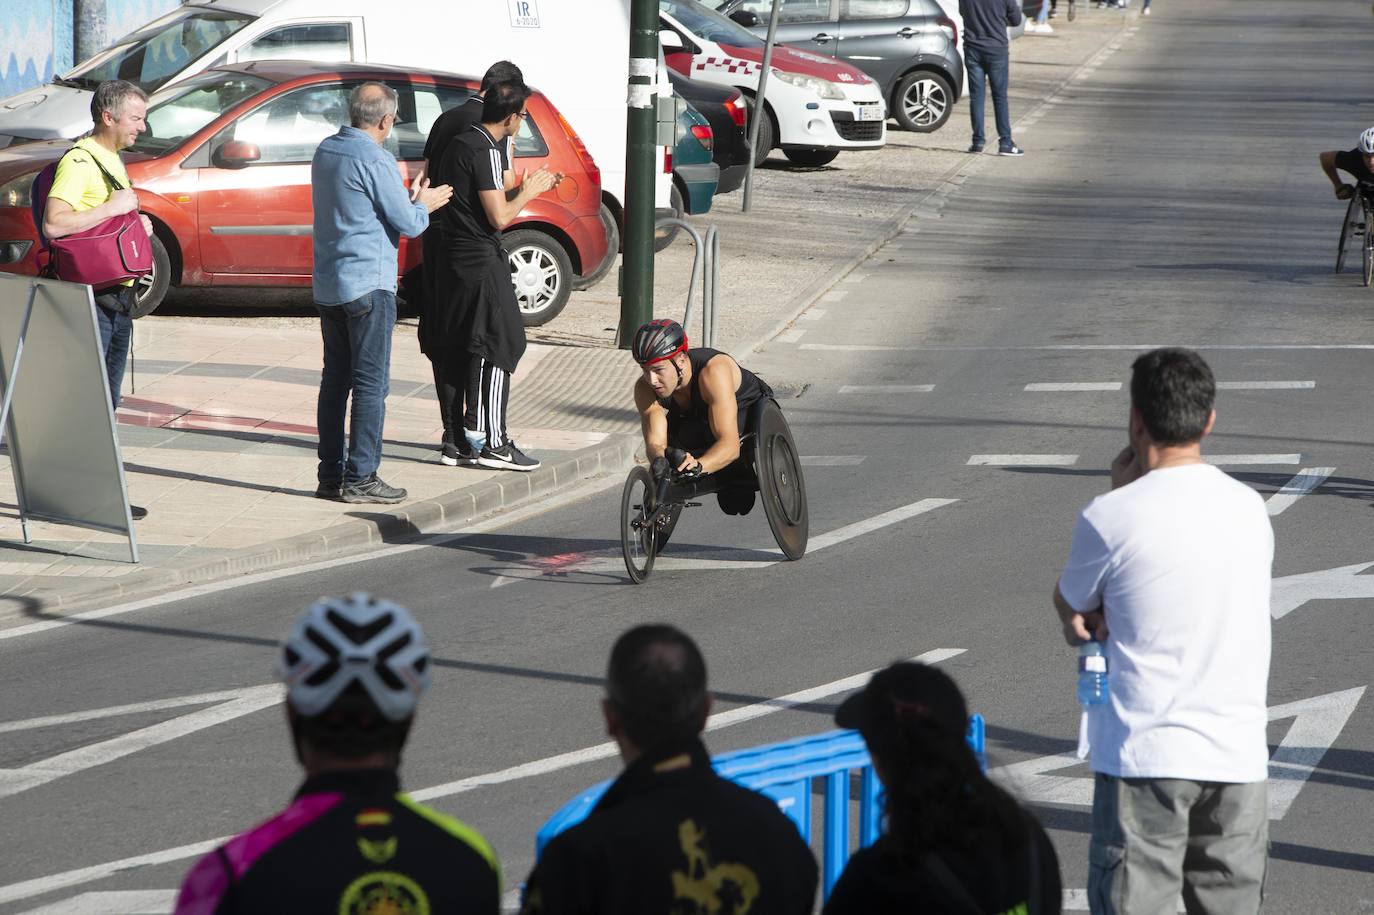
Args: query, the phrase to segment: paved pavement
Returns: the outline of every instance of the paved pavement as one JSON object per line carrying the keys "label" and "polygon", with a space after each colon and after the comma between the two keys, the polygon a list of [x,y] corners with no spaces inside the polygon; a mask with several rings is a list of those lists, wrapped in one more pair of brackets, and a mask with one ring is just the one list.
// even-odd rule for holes
{"label": "paved pavement", "polygon": [[[397,326],[381,474],[388,482],[409,489],[411,500],[397,509],[314,500],[314,407],[321,349],[307,291],[198,290],[174,294],[160,312],[136,325],[134,361],[118,420],[132,503],[149,507],[149,517],[135,525],[142,563],[131,565],[121,538],[66,526],[33,522],[29,546],[21,540],[10,473],[0,470],[0,628],[38,612],[65,612],[372,546],[425,532],[448,530],[627,463],[637,443],[626,395],[635,374],[629,360],[612,346],[619,305],[612,278],[575,297],[558,320],[531,333],[533,343],[512,384],[511,426],[518,443],[547,463],[529,479],[475,468],[446,468],[436,462],[440,431],[429,367],[415,344],[413,319]],[[829,167],[788,169],[778,153],[758,176],[753,213],[738,213],[741,194],[716,199],[714,211],[696,221],[719,226],[723,252],[717,346],[737,352],[771,338],[911,219],[936,219],[951,193],[978,171],[1007,161],[965,156],[970,130],[962,104],[945,128],[932,136],[892,132],[886,150],[844,154]],[[1030,37],[1015,44],[1012,102],[1021,136],[1030,131],[1045,100],[1118,39],[1127,19],[1119,13],[1085,16],[1053,37]],[[657,258],[656,313],[681,316],[693,250],[684,237]]]}

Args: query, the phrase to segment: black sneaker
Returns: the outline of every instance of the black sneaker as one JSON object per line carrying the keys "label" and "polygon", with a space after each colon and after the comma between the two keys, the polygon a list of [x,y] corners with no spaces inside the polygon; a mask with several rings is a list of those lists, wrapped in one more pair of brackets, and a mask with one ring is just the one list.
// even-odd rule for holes
{"label": "black sneaker", "polygon": [[461,447],[449,442],[443,442],[440,454],[440,463],[447,466],[471,465],[476,463],[477,458],[465,441]]}
{"label": "black sneaker", "polygon": [[541,462],[526,455],[518,449],[513,441],[508,441],[504,446],[494,449],[489,446],[483,448],[477,460],[477,464],[493,469],[512,470],[527,472],[532,471],[541,466]]}
{"label": "black sneaker", "polygon": [[148,515],[148,510],[144,507],[130,504],[132,505],[129,506],[131,519],[136,521],[145,519]]}
{"label": "black sneaker", "polygon": [[1026,154],[1023,149],[1013,144],[1007,147],[1003,147],[999,149],[998,155],[1006,157],[1022,157]]}
{"label": "black sneaker", "polygon": [[317,499],[337,500],[340,498],[342,485],[341,481],[322,481],[318,485],[314,494]]}
{"label": "black sneaker", "polygon": [[983,152],[984,148],[983,144],[971,144],[967,151],[970,154],[978,154]]}
{"label": "black sneaker", "polygon": [[351,504],[366,503],[394,504],[404,501],[407,496],[407,490],[390,486],[383,481],[374,473],[368,478],[351,483],[345,483],[341,489],[341,500]]}

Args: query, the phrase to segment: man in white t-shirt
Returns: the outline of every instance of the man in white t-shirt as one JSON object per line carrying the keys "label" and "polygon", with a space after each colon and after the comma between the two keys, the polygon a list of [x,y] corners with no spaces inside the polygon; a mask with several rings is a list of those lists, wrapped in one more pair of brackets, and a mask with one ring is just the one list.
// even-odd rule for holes
{"label": "man in white t-shirt", "polygon": [[1200,444],[1215,422],[1215,380],[1203,358],[1188,349],[1157,349],[1133,363],[1128,446],[1112,464],[1112,491],[1094,500],[1078,517],[1069,558],[1053,598],[1068,642],[1075,646],[1094,637],[1106,644],[1111,700],[1089,710],[1087,732],[1095,781],[1088,895],[1093,913],[1173,913],[1181,892],[1188,913],[1255,913],[1260,907],[1267,856],[1267,682],[1270,659],[1270,583],[1274,536],[1260,495],[1203,461]]}

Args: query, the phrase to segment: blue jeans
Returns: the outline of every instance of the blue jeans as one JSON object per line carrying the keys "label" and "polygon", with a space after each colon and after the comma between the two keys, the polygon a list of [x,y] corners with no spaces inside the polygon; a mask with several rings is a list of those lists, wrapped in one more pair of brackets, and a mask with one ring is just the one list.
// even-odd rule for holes
{"label": "blue jeans", "polygon": [[996,124],[999,137],[999,148],[1004,149],[1012,147],[1013,143],[1007,95],[1009,64],[1009,52],[1005,49],[990,51],[969,47],[964,51],[969,80],[968,90],[970,115],[972,124],[972,146],[982,147],[985,143],[984,116],[985,80],[991,84]]}
{"label": "blue jeans", "polygon": [[1036,18],[1036,22],[1042,25],[1047,23],[1050,11],[1050,0],[1042,0],[1040,9]]}
{"label": "blue jeans", "polygon": [[[378,290],[341,305],[318,305],[323,343],[323,368],[317,407],[318,447],[318,481],[354,483],[374,475],[380,462],[386,398],[388,392],[392,333],[396,320],[396,299],[394,293]],[[351,423],[345,448],[345,421],[351,392],[352,402]]]}
{"label": "blue jeans", "polygon": [[100,335],[101,351],[105,361],[112,409],[117,409],[121,399],[121,388],[130,348],[133,322],[130,316],[118,310],[122,299],[133,294],[131,289],[112,292],[106,291],[95,295],[97,321]]}

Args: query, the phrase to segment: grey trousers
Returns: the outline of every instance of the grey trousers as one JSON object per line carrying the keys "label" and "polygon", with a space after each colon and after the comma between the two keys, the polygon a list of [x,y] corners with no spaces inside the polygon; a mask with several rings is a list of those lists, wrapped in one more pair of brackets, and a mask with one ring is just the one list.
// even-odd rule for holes
{"label": "grey trousers", "polygon": [[1267,862],[1268,840],[1267,782],[1237,784],[1171,779],[1119,778],[1099,773],[1095,777],[1088,887],[1089,906],[1093,915],[1174,915],[1180,894],[1189,915],[1252,915],[1260,910]]}

